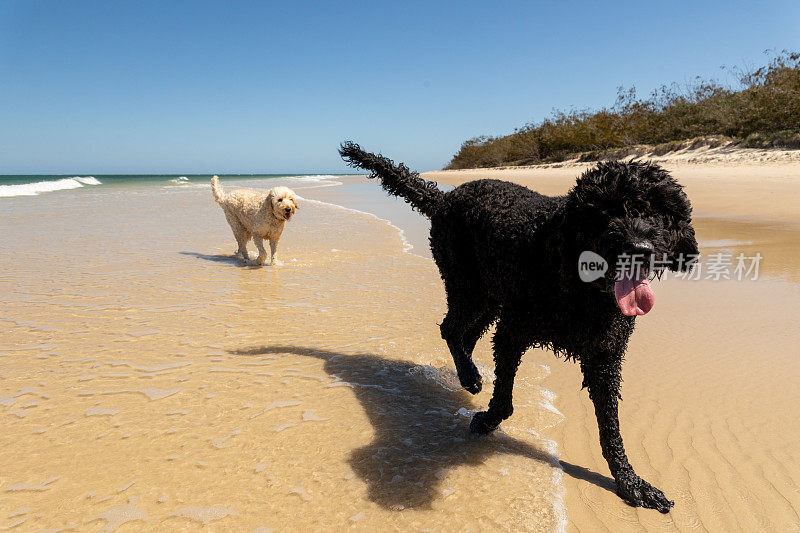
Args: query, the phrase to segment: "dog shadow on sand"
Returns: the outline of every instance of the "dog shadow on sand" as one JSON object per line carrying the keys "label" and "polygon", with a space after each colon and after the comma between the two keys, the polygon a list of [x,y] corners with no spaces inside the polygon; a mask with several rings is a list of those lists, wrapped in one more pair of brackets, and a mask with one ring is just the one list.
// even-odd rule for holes
{"label": "dog shadow on sand", "polygon": [[245,262],[239,255],[225,254],[218,254],[214,255],[195,252],[182,251],[177,253],[182,255],[191,256],[208,261],[227,264],[243,268],[251,268],[249,269],[261,268],[261,265],[258,265],[252,260]]}
{"label": "dog shadow on sand", "polygon": [[[357,475],[367,483],[371,500],[388,509],[426,508],[443,496],[441,485],[449,470],[465,465],[478,466],[494,454],[513,454],[550,465],[560,465],[567,474],[615,493],[615,482],[610,478],[582,467],[565,462],[527,442],[512,437],[500,431],[485,437],[472,436],[468,429],[470,418],[458,413],[463,409],[474,409],[470,395],[462,390],[449,390],[433,379],[434,368],[405,361],[387,359],[373,354],[358,353],[349,355],[316,348],[292,346],[265,346],[231,351],[235,355],[251,356],[288,353],[323,360],[325,372],[349,384],[373,426],[375,434],[373,442],[351,452],[349,463]],[[348,425],[348,420],[332,420],[335,424]]]}

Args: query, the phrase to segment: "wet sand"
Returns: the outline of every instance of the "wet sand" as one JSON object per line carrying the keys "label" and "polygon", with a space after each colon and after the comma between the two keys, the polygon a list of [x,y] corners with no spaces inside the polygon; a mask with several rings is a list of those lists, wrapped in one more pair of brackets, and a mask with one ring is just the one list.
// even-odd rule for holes
{"label": "wet sand", "polygon": [[[296,188],[306,199],[286,229],[279,250],[279,267],[240,266],[230,255],[236,247],[223,215],[205,187],[97,187],[3,200],[0,224],[0,295],[3,333],[0,346],[0,527],[31,531],[67,528],[83,531],[197,530],[202,524],[215,531],[379,530],[422,531],[550,530],[563,528],[562,487],[557,445],[541,433],[561,420],[542,384],[550,369],[530,361],[523,370],[517,391],[518,415],[492,438],[472,438],[467,429],[472,412],[487,405],[489,394],[473,397],[461,390],[436,325],[444,313],[444,297],[437,271],[429,259],[405,252],[409,246],[397,229],[376,217],[324,203],[338,198],[391,213],[399,205],[361,178],[347,178],[342,187]],[[424,240],[425,220],[405,210],[410,242]],[[491,357],[484,343],[480,365],[491,391]]]}
{"label": "wet sand", "polygon": [[[800,297],[800,165],[749,162],[693,164],[682,161],[663,162],[685,186],[695,208],[695,226],[702,254],[763,254],[758,281],[668,280],[655,283],[656,307],[637,323],[623,370],[621,428],[628,455],[637,472],[676,501],[669,515],[629,507],[615,496],[600,449],[593,409],[585,391],[581,391],[578,366],[555,361],[550,353],[531,350],[522,365],[549,364],[553,372],[542,381],[555,395],[554,405],[565,415],[563,421],[544,433],[556,441],[563,467],[569,531],[705,530],[710,531],[794,531],[800,527],[800,427],[795,406],[800,404],[800,354],[796,307]],[[485,169],[425,173],[424,177],[452,185],[479,178],[509,179],[547,194],[564,194],[588,165],[573,164],[547,168]],[[579,467],[596,473],[586,478],[568,474]]]}
{"label": "wet sand", "polygon": [[[625,364],[621,421],[628,454],[636,470],[677,502],[670,515],[630,508],[618,499],[599,448],[593,411],[576,366],[534,349],[526,355],[516,384],[514,416],[489,438],[474,438],[467,433],[470,415],[487,404],[491,394],[491,350],[485,338],[474,354],[487,385],[477,397],[461,391],[437,326],[445,310],[442,285],[427,248],[427,220],[360,177],[345,177],[325,188],[289,183],[306,199],[279,246],[280,267],[241,267],[229,254],[236,248],[222,214],[205,187],[88,188],[33,197],[3,199],[0,221],[0,294],[3,334],[0,344],[0,526],[34,531],[70,527],[83,531],[192,530],[341,530],[532,531],[711,530],[790,530],[800,525],[800,452],[796,446],[799,363],[794,305],[800,295],[799,168],[759,165],[731,169],[678,164],[672,169],[693,199],[702,253],[763,254],[759,281],[694,281],[670,279],[656,284],[656,307],[637,327]],[[567,191],[580,167],[502,173],[550,195]],[[432,175],[446,185],[495,174],[480,171]]]}

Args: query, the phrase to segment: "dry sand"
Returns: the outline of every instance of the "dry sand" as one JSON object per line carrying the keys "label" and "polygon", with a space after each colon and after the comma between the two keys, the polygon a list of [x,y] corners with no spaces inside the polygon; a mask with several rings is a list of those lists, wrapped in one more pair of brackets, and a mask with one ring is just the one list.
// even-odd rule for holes
{"label": "dry sand", "polygon": [[[543,384],[556,394],[555,405],[566,418],[546,434],[556,440],[564,470],[569,531],[705,530],[710,531],[797,531],[800,526],[800,419],[796,414],[800,399],[800,356],[797,308],[800,291],[800,151],[765,157],[758,151],[748,153],[673,156],[659,159],[685,187],[694,205],[697,236],[706,259],[714,253],[763,255],[758,281],[668,280],[656,284],[656,309],[638,320],[623,370],[621,427],[629,457],[637,472],[675,500],[675,508],[667,515],[629,507],[616,497],[599,445],[595,417],[576,365],[552,362],[552,354],[530,351],[522,364],[551,363],[552,373]],[[479,177],[515,181],[546,194],[563,194],[571,187],[576,176],[591,165],[572,163],[539,167],[429,172],[423,176],[453,186]]]}

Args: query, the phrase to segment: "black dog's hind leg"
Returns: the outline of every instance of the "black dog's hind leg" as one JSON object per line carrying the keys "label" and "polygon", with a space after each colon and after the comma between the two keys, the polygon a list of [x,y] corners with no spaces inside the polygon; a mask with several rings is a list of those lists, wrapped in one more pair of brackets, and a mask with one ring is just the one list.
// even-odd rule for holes
{"label": "black dog's hind leg", "polygon": [[584,378],[584,386],[588,387],[590,397],[594,405],[599,431],[602,453],[616,482],[618,495],[634,506],[655,509],[665,514],[675,504],[666,498],[663,492],[641,479],[630,465],[625,452],[619,426],[618,411],[619,392],[621,380],[621,355],[610,355],[586,363],[580,362]]}
{"label": "black dog's hind leg", "polygon": [[486,332],[493,322],[497,319],[499,308],[496,304],[487,302],[482,313],[466,330],[462,338],[462,346],[465,352],[470,355],[473,353],[475,346],[478,341]]}
{"label": "black dog's hind leg", "polygon": [[[470,308],[461,303],[455,303],[448,297],[448,312],[440,327],[442,337],[446,342],[453,359],[460,382],[463,388],[474,395],[482,390],[482,382],[480,374],[471,358],[471,350],[467,351],[463,343],[465,331],[469,329],[469,323],[475,320],[474,315],[466,311]],[[473,348],[475,343],[471,343]]]}
{"label": "black dog's hind leg", "polygon": [[525,328],[519,322],[501,316],[493,340],[495,367],[495,382],[493,395],[490,401],[488,410],[476,413],[470,424],[471,433],[486,434],[496,429],[501,422],[511,416],[513,412],[512,393],[515,376],[522,357],[529,344],[525,335]]}
{"label": "black dog's hind leg", "polygon": [[498,309],[496,305],[486,302],[484,306],[483,312],[473,320],[461,337],[461,342],[456,344],[448,340],[448,345],[455,362],[460,382],[465,389],[473,394],[480,392],[482,388],[482,379],[472,359],[472,354],[477,342],[497,318]]}
{"label": "black dog's hind leg", "polygon": [[[442,337],[447,343],[455,364],[460,383],[464,389],[473,394],[480,392],[482,388],[481,376],[472,360],[472,352],[477,341],[496,318],[497,306],[490,304],[489,298],[481,288],[479,281],[472,276],[463,275],[444,279],[447,297],[448,311],[440,327]],[[465,283],[464,279],[473,279],[473,284]]]}

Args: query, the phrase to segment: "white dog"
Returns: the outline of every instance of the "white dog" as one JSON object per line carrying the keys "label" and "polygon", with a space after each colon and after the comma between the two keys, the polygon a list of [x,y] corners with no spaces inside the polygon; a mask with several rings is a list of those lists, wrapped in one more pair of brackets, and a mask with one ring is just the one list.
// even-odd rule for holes
{"label": "white dog", "polygon": [[297,196],[290,188],[282,186],[276,187],[266,192],[244,189],[239,189],[225,194],[219,183],[219,178],[215,174],[211,181],[212,192],[215,200],[222,208],[238,244],[238,252],[244,261],[248,261],[249,257],[246,244],[252,238],[259,252],[257,263],[262,266],[267,259],[263,239],[269,240],[271,253],[268,265],[274,264],[276,257],[276,249],[285,224],[299,208]]}

